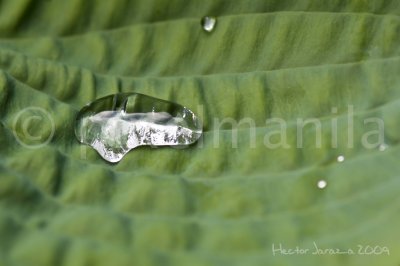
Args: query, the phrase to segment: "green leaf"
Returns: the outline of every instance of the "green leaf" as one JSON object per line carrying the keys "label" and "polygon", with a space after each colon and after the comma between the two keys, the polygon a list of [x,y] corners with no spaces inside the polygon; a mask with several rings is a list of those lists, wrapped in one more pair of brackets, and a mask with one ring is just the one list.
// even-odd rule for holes
{"label": "green leaf", "polygon": [[[398,232],[399,208],[399,151],[400,131],[400,5],[398,1],[239,0],[235,1],[165,0],[138,1],[52,0],[0,1],[0,265],[321,265],[397,265],[400,246]],[[80,145],[73,134],[76,113],[88,102],[116,92],[137,92],[183,104],[199,115],[204,124],[204,137],[199,143],[186,149],[146,147],[133,150],[118,164],[108,164],[90,147]],[[204,32],[199,21],[204,15],[217,16],[215,31]],[[369,145],[379,143],[379,135],[373,134],[379,124],[368,119],[378,119],[384,123],[384,141],[387,146]],[[324,253],[339,251],[343,254],[312,254],[317,246]],[[299,120],[317,119],[299,128]],[[323,179],[327,186],[322,189],[316,185]],[[338,162],[338,156],[344,156],[344,162]],[[321,129],[318,143],[318,125]]]}

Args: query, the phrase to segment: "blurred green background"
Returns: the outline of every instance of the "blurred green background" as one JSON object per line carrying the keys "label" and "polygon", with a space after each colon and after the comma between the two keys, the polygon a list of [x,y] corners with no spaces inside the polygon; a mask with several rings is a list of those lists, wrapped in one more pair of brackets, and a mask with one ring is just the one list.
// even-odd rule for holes
{"label": "blurred green background", "polygon": [[[400,2],[396,0],[148,0],[0,0],[0,265],[12,266],[81,265],[255,265],[400,265],[399,202],[400,78]],[[187,149],[143,147],[132,151],[118,164],[109,164],[90,148],[79,144],[74,135],[74,120],[77,113],[88,101],[117,92],[137,92],[183,104],[198,114],[204,123],[204,137],[201,142]],[[385,148],[365,148],[360,140],[373,126],[364,123],[371,116],[384,121]],[[265,122],[271,118],[280,118],[287,122],[287,147],[266,148],[265,143],[277,127]],[[315,131],[312,125],[304,128],[303,148],[296,148],[298,118],[318,118],[322,125],[321,148],[315,147]],[[205,15],[217,16],[217,26],[210,34],[201,29],[200,20]],[[322,249],[354,250],[355,254],[311,255],[315,243]],[[241,123],[238,130],[226,123],[220,128],[217,122],[227,118],[240,122],[247,118],[254,122],[254,136],[246,123]],[[348,106],[354,109],[354,148],[348,145]],[[284,255],[271,249],[280,245],[287,249],[311,249],[307,254]],[[391,254],[359,254],[359,244],[367,252],[369,247],[388,248]],[[337,148],[332,148],[333,126],[332,121],[338,121]],[[328,184],[323,190],[317,187],[318,180],[325,180]],[[281,136],[275,134],[271,139],[276,143]],[[340,163],[336,162],[339,155],[346,159]]]}

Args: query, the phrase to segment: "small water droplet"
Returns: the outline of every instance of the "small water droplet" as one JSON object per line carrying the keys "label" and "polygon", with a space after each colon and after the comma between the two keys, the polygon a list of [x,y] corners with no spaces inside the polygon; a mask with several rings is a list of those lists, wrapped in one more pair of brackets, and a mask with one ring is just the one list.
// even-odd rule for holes
{"label": "small water droplet", "polygon": [[81,109],[76,118],[75,130],[75,134],[78,140],[82,143],[90,146],[96,150],[104,159],[110,162],[118,162],[131,150],[139,146],[147,145],[152,146],[175,146],[188,145],[197,141],[202,134],[202,126],[196,115],[192,111],[181,105],[137,93],[119,93],[101,98],[90,103]]}
{"label": "small water droplet", "polygon": [[382,145],[381,143],[378,147],[379,151],[385,151],[388,147],[388,145],[384,143]]}
{"label": "small water droplet", "polygon": [[339,162],[340,163],[345,161],[345,157],[343,155],[339,155],[337,158],[337,162]]}
{"label": "small water droplet", "polygon": [[327,186],[327,182],[324,180],[320,180],[317,182],[317,186],[319,189],[323,189]]}
{"label": "small water droplet", "polygon": [[216,25],[217,20],[216,17],[208,16],[206,16],[201,19],[201,24],[204,30],[208,32],[209,32],[213,31]]}

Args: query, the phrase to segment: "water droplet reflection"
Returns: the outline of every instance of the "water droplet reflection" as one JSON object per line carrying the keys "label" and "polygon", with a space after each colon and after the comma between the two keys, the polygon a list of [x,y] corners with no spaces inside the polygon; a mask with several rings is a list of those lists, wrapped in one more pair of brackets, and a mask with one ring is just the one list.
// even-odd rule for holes
{"label": "water droplet reflection", "polygon": [[320,189],[322,189],[326,188],[327,184],[328,183],[324,180],[319,180],[317,183],[317,187]]}
{"label": "water droplet reflection", "polygon": [[210,16],[206,16],[201,19],[201,24],[203,29],[208,32],[212,32],[214,29],[216,25],[217,19],[214,17]]}
{"label": "water droplet reflection", "polygon": [[388,147],[388,145],[384,143],[382,145],[381,143],[378,147],[379,151],[385,151]]}
{"label": "water droplet reflection", "polygon": [[343,155],[339,155],[337,158],[337,162],[339,162],[340,163],[345,161],[345,157]]}

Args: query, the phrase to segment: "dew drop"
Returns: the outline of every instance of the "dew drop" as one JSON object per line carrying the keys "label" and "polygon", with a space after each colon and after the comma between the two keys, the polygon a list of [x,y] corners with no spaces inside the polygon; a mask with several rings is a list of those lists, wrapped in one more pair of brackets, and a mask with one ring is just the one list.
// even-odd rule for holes
{"label": "dew drop", "polygon": [[216,25],[217,21],[216,17],[208,16],[206,16],[201,19],[201,24],[203,29],[208,32],[212,32],[214,29]]}
{"label": "dew drop", "polygon": [[383,152],[384,151],[388,148],[388,145],[384,143],[382,145],[381,143],[378,147],[378,150]]}
{"label": "dew drop", "polygon": [[327,182],[324,180],[320,180],[317,182],[317,186],[319,189],[323,189],[327,186]]}
{"label": "dew drop", "polygon": [[75,134],[79,142],[90,146],[96,150],[104,159],[110,162],[118,162],[131,150],[139,146],[149,145],[152,146],[180,146],[189,145],[197,141],[202,134],[202,127],[201,123],[197,117],[192,111],[181,105],[137,93],[119,93],[101,98],[90,103],[81,109],[76,118],[75,129]]}
{"label": "dew drop", "polygon": [[345,161],[345,157],[343,155],[339,155],[337,158],[337,162],[339,162],[340,163]]}

